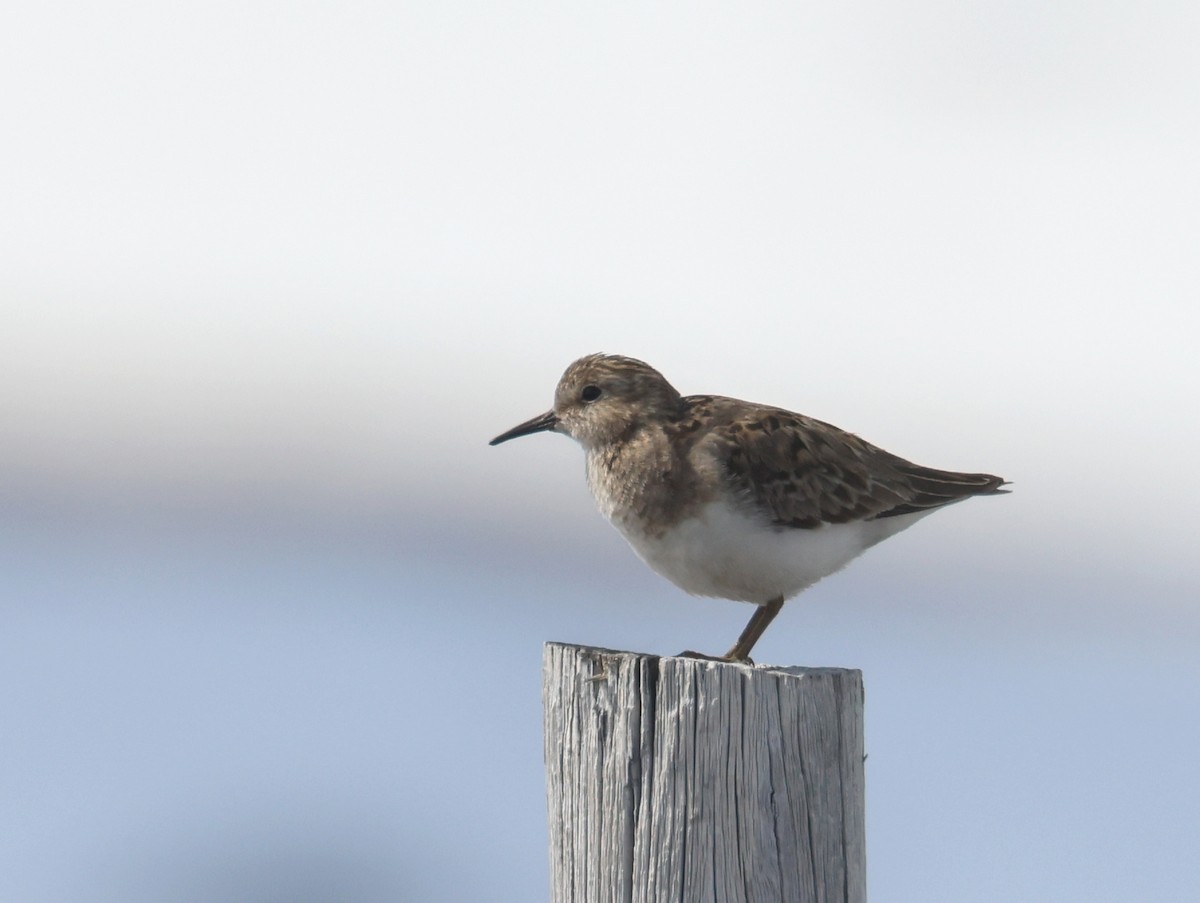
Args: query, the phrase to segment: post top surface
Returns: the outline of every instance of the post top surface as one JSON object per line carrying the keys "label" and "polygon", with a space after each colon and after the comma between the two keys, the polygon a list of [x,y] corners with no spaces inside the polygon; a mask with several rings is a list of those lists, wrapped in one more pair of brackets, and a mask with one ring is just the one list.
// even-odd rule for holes
{"label": "post top surface", "polygon": [[759,673],[781,674],[798,677],[836,675],[861,675],[861,669],[825,666],[780,665],[772,664],[729,662],[674,655],[662,655],[610,649],[588,645],[547,641],[544,646],[546,652],[553,648],[578,654],[609,658],[619,658],[657,662],[675,662],[715,669],[727,668]]}

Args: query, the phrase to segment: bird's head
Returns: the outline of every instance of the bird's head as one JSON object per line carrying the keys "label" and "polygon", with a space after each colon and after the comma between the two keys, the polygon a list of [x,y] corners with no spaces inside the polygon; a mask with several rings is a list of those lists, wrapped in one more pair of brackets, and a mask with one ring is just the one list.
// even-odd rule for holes
{"label": "bird's head", "polygon": [[553,409],[521,424],[493,439],[490,444],[495,445],[513,438],[543,431],[560,432],[572,437],[586,448],[595,448],[618,440],[643,423],[672,416],[681,408],[681,396],[658,371],[641,361],[617,355],[594,354],[579,359],[568,367],[557,385]]}

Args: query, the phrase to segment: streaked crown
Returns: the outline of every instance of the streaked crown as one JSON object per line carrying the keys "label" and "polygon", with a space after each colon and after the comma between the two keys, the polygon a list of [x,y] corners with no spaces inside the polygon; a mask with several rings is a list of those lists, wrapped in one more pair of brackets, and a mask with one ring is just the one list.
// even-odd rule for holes
{"label": "streaked crown", "polygon": [[555,392],[554,410],[559,429],[589,448],[617,440],[645,422],[667,418],[679,412],[682,406],[681,396],[659,372],[644,362],[632,358],[597,353],[581,358],[570,365],[561,378]]}

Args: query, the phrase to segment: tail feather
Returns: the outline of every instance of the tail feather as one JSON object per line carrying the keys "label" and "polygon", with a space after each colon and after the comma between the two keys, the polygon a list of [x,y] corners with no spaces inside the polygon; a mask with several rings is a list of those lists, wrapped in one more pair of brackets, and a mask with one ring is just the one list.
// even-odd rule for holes
{"label": "tail feather", "polygon": [[906,479],[907,486],[912,494],[905,502],[879,514],[878,517],[888,517],[928,510],[957,502],[978,495],[1006,494],[1010,491],[1002,487],[1010,484],[1002,478],[991,474],[951,472],[929,468],[903,461],[895,467]]}

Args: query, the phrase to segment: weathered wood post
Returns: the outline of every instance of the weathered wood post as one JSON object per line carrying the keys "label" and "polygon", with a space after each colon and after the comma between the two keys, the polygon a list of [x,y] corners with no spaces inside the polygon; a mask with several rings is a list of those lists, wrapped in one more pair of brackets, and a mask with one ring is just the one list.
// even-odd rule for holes
{"label": "weathered wood post", "polygon": [[551,643],[545,645],[543,691],[552,893],[552,903],[857,903],[865,901],[864,787],[861,672],[834,668],[756,667],[673,657],[660,657]]}

